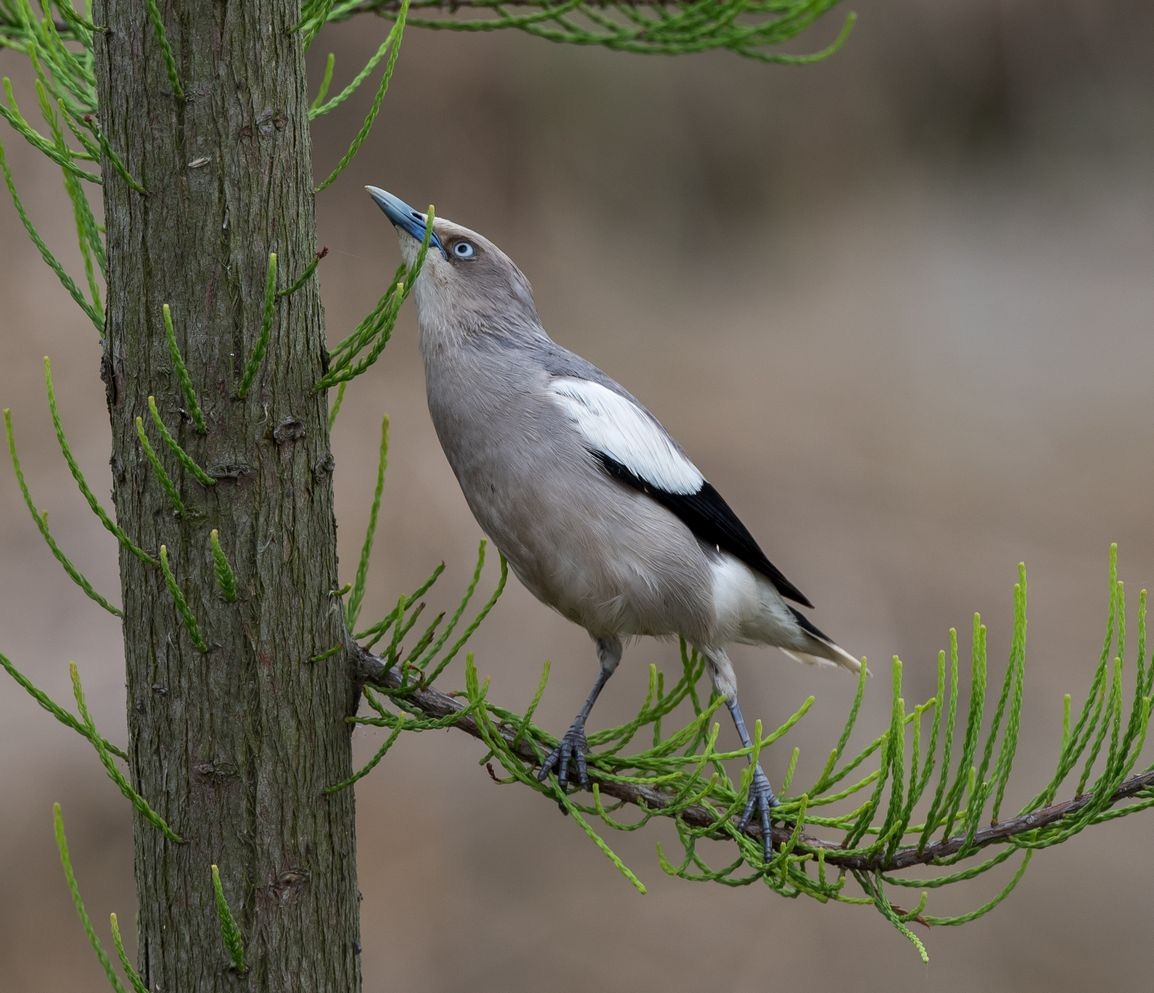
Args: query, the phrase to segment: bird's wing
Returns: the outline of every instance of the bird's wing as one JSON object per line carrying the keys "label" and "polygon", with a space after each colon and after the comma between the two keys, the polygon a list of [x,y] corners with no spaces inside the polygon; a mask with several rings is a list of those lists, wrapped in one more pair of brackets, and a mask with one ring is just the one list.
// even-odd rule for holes
{"label": "bird's wing", "polygon": [[648,411],[626,394],[597,381],[561,376],[550,379],[547,387],[550,397],[575,425],[586,446],[608,474],[624,484],[641,491],[678,517],[701,541],[728,552],[770,580],[782,596],[808,607],[813,604],[771,563],[731,508],[660,424]]}

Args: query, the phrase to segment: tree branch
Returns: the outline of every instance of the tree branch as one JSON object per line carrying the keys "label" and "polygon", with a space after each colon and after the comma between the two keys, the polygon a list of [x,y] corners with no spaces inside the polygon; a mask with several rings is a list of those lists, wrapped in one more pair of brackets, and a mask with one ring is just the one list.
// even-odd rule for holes
{"label": "tree branch", "polygon": [[[963,835],[954,836],[920,849],[915,846],[900,848],[884,858],[851,854],[839,843],[803,834],[792,850],[796,854],[823,852],[825,864],[848,870],[894,872],[920,865],[931,865],[966,848],[973,852],[1058,822],[1077,813],[1095,798],[1088,794],[1057,803],[1020,816],[993,823],[968,839]],[[599,779],[595,768],[589,767],[589,775],[603,794],[645,809],[661,810],[669,805],[670,798],[660,790],[652,787]],[[386,689],[398,689],[402,686],[400,667],[387,667],[379,657],[355,644],[351,647],[354,675],[360,686],[367,683]],[[466,709],[456,698],[432,688],[415,686],[406,694],[406,701],[431,718],[443,718]],[[1111,795],[1106,806],[1113,806],[1146,790],[1154,789],[1154,768],[1125,780]],[[517,730],[501,725],[499,730],[514,752],[535,768],[540,766],[540,756],[523,735],[516,742]],[[691,806],[680,811],[677,816],[693,828],[707,828],[715,823],[715,816],[703,806]],[[475,718],[464,714],[453,726],[481,740],[482,735]],[[792,838],[792,825],[775,825],[772,829],[774,847],[779,848]],[[752,822],[744,832],[751,838],[761,840],[761,828]],[[719,831],[714,837],[724,837]]]}
{"label": "tree branch", "polygon": [[[440,10],[450,14],[462,9],[491,10],[499,6],[508,7],[526,7],[543,8],[549,6],[548,0],[410,0],[410,10]],[[604,8],[612,6],[668,8],[680,5],[681,0],[582,0],[582,6]],[[374,12],[388,14],[396,13],[400,8],[401,0],[363,0],[358,10],[362,12]],[[554,0],[554,5],[558,4],[561,0]]]}

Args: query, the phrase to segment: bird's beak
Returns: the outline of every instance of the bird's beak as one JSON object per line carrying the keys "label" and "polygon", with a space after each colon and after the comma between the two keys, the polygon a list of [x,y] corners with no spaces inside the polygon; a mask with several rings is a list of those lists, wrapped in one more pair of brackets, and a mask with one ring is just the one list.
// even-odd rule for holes
{"label": "bird's beak", "polygon": [[[407,233],[419,242],[423,242],[427,231],[427,216],[413,208],[403,201],[384,190],[373,186],[365,186],[366,190],[395,227]],[[449,256],[436,233],[432,232],[429,241],[430,245],[440,251],[445,258]]]}

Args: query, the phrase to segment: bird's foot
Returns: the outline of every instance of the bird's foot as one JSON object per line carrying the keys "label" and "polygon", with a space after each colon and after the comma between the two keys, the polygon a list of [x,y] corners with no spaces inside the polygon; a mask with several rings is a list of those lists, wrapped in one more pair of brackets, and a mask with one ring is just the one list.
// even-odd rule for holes
{"label": "bird's foot", "polygon": [[575,769],[577,782],[583,787],[589,787],[587,764],[588,743],[583,722],[575,722],[567,731],[553,751],[544,759],[537,777],[539,781],[545,781],[552,771],[556,771],[560,788],[564,791],[568,785],[571,761]]}
{"label": "bird's foot", "polygon": [[764,772],[758,764],[750,785],[747,802],[736,827],[743,832],[750,822],[756,808],[758,814],[762,833],[763,856],[767,863],[771,858],[773,846],[770,811],[780,804]]}

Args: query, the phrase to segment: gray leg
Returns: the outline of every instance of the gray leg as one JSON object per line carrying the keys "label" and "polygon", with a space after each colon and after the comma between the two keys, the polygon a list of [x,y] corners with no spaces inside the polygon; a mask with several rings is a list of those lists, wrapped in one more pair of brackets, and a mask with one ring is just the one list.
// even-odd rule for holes
{"label": "gray leg", "polygon": [[[779,803],[762,768],[759,763],[755,769],[746,805],[737,825],[740,831],[747,827],[756,806],[762,831],[763,855],[768,862],[772,854],[770,811]],[[736,685],[731,663],[723,649],[703,649],[710,666],[711,675],[716,689],[724,698],[743,746],[750,749],[753,744],[736,697]]]}
{"label": "gray leg", "polygon": [[568,783],[570,760],[575,764],[578,783],[583,787],[589,787],[586,758],[588,747],[585,731],[585,723],[600,693],[619,663],[623,648],[621,640],[614,636],[595,638],[600,670],[591,690],[571,725],[556,747],[544,760],[538,774],[538,780],[543,781],[556,769],[560,786],[564,790]]}

